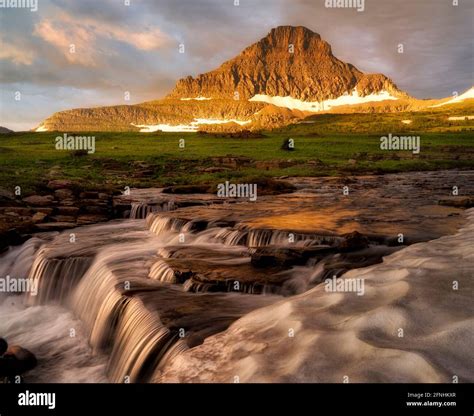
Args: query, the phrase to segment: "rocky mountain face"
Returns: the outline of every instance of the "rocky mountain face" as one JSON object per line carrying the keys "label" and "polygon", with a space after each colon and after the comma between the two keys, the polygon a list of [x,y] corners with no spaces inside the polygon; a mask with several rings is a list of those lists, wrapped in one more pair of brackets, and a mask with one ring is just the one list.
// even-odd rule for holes
{"label": "rocky mountain face", "polygon": [[[281,26],[271,30],[268,35],[213,71],[198,76],[181,79],[165,99],[129,106],[124,105],[70,110],[56,113],[42,123],[37,131],[140,131],[140,126],[146,125],[191,126],[200,130],[231,129],[256,129],[280,127],[304,118],[309,113],[298,110],[261,102],[248,101],[256,95],[287,97],[303,101],[321,101],[337,98],[357,91],[359,98],[384,91],[394,97],[407,98],[408,96],[399,90],[390,79],[381,74],[364,74],[351,64],[343,62],[333,55],[329,44],[316,33],[304,27]],[[220,119],[220,127],[213,123],[196,126],[199,119],[215,121]]]}
{"label": "rocky mountain face", "polygon": [[239,99],[249,99],[258,94],[273,96],[288,96],[305,101],[319,101],[338,97],[355,89],[363,96],[384,90],[393,94],[401,93],[389,78],[381,74],[364,74],[355,67],[336,58],[332,53],[331,46],[316,33],[304,27],[281,26],[274,29],[264,38],[247,48],[236,57],[224,63],[217,69],[194,78],[190,76],[180,80],[168,98],[192,98],[199,97],[232,99],[237,91]]}
{"label": "rocky mountain face", "polygon": [[[300,119],[305,116],[301,111],[282,108],[260,102],[225,100],[220,99],[205,101],[192,100],[188,101],[165,99],[142,104],[130,106],[112,106],[69,110],[56,113],[44,121],[41,125],[49,131],[141,131],[139,126],[164,124],[169,125],[189,125],[197,119],[212,120],[237,120],[246,122],[245,127],[250,129],[279,127]],[[232,121],[218,125],[207,124],[199,125],[195,129],[208,131],[223,130],[240,130],[242,126]]]}

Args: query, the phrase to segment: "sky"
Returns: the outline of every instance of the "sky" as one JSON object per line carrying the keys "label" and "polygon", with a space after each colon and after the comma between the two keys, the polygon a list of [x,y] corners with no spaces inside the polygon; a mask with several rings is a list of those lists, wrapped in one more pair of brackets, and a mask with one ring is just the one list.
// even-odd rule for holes
{"label": "sky", "polygon": [[[474,0],[365,0],[363,12],[353,8],[327,8],[324,0],[35,0],[17,0],[32,3],[30,8],[1,7],[12,0],[0,0],[0,124],[15,130],[27,130],[37,127],[41,121],[56,111],[74,108],[120,104],[132,104],[163,97],[172,89],[176,81],[183,76],[200,74],[215,68],[267,34],[274,27],[281,25],[307,26],[331,44],[334,55],[365,72],[380,72],[390,77],[401,89],[418,98],[441,98],[464,92],[474,84]],[[184,53],[179,53],[179,44],[184,44]],[[403,53],[399,53],[399,44],[403,44]]]}

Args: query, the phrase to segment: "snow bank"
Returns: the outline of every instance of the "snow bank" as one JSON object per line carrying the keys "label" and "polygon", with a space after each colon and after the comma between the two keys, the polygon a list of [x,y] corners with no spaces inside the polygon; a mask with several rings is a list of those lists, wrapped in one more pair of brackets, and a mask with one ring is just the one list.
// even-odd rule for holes
{"label": "snow bank", "polygon": [[474,119],[474,115],[470,115],[472,116],[452,116],[447,119],[450,121],[465,121],[466,119],[468,120],[472,120]]}
{"label": "snow bank", "polygon": [[178,125],[161,124],[155,125],[137,125],[132,123],[133,126],[140,128],[140,132],[144,132],[146,133],[159,131],[170,132],[194,132],[198,131],[200,125],[219,124],[224,124],[232,122],[241,125],[245,125],[251,122],[251,120],[244,121],[235,119],[207,119],[199,118],[187,125],[182,124]]}
{"label": "snow bank", "polygon": [[471,99],[474,98],[474,87],[472,87],[464,93],[446,102],[439,104],[431,106],[429,107],[432,108],[439,107],[450,104],[461,102],[467,99]]}
{"label": "snow bank", "polygon": [[198,96],[200,97],[190,98],[181,98],[180,100],[185,101],[198,100],[196,101],[211,100],[211,98],[204,97]]}
{"label": "snow bank", "polygon": [[326,111],[334,107],[346,105],[352,105],[361,104],[369,102],[389,100],[397,100],[397,98],[392,96],[386,91],[382,91],[377,94],[371,94],[363,97],[359,95],[355,89],[351,94],[346,94],[335,99],[331,99],[319,102],[311,102],[299,100],[289,96],[284,97],[280,96],[272,96],[257,94],[248,101],[261,101],[281,107],[286,107],[290,109],[297,109],[303,111],[313,112]]}

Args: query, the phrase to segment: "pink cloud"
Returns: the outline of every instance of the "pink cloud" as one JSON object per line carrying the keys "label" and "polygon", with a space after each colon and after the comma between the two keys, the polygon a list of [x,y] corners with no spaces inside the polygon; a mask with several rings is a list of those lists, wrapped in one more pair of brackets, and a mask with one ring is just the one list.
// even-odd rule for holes
{"label": "pink cloud", "polygon": [[14,64],[19,65],[32,65],[35,55],[33,51],[25,49],[20,45],[12,43],[0,37],[0,59],[6,59],[11,60]]}
{"label": "pink cloud", "polygon": [[[133,46],[138,49],[143,50],[155,50],[165,46],[168,42],[170,38],[157,28],[144,28],[139,31],[133,30],[129,28],[109,23],[105,23],[91,18],[79,21],[75,19],[67,13],[62,12],[54,18],[43,19],[42,21],[35,25],[35,34],[50,44],[56,46],[63,55],[70,63],[74,63],[86,66],[97,66],[100,62],[101,56],[105,53],[98,46],[101,39],[108,39],[123,42]],[[75,53],[71,53],[71,45],[74,45]],[[108,51],[107,54],[116,54],[112,51]]]}

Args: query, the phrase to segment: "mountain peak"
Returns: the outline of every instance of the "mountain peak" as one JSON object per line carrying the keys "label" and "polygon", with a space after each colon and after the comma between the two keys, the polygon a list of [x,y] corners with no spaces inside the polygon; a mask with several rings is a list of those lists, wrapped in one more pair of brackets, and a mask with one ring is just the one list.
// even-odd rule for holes
{"label": "mountain peak", "polygon": [[285,39],[301,39],[320,38],[319,34],[303,26],[277,26],[279,27],[272,28],[266,38]]}
{"label": "mountain peak", "polygon": [[224,63],[218,68],[194,78],[190,76],[180,80],[167,98],[208,98],[248,100],[257,95],[289,97],[304,101],[320,101],[337,98],[354,91],[363,96],[383,91],[400,92],[388,78],[381,74],[373,75],[366,75],[350,64],[339,60],[332,54],[331,47],[320,35],[303,26],[278,26],[257,42],[248,47],[234,58]]}
{"label": "mountain peak", "polygon": [[290,48],[297,52],[305,52],[309,50],[321,50],[321,51],[332,55],[330,45],[326,42],[322,40],[320,35],[303,26],[279,26],[272,29],[266,36],[256,43],[247,48],[243,53],[244,54],[248,53],[248,51],[257,48],[262,48],[266,51],[275,50],[280,50],[290,54]]}

